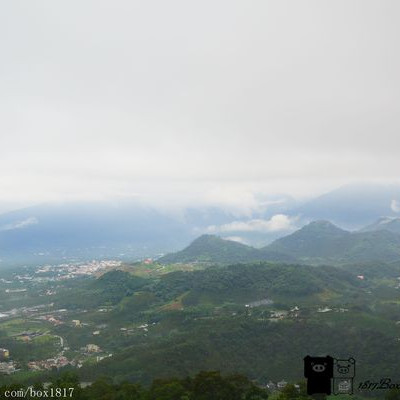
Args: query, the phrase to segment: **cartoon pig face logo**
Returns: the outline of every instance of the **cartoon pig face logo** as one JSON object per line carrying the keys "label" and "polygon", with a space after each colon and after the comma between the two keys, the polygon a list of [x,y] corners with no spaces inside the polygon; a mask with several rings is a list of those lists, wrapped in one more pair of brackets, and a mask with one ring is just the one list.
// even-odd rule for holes
{"label": "cartoon pig face logo", "polygon": [[347,374],[349,371],[349,366],[345,366],[341,365],[340,367],[339,365],[337,369],[340,374]]}
{"label": "cartoon pig face logo", "polygon": [[318,379],[333,377],[333,358],[329,356],[323,357],[316,357],[306,356],[304,359],[304,371],[305,377],[309,378],[313,377],[318,377]]}
{"label": "cartoon pig face logo", "polygon": [[324,372],[326,368],[327,367],[323,364],[314,364],[312,367],[313,371],[319,373]]}
{"label": "cartoon pig face logo", "polygon": [[336,375],[339,375],[343,377],[345,376],[350,377],[354,377],[355,373],[355,359],[351,358],[347,360],[343,360],[337,359],[335,361],[335,365]]}

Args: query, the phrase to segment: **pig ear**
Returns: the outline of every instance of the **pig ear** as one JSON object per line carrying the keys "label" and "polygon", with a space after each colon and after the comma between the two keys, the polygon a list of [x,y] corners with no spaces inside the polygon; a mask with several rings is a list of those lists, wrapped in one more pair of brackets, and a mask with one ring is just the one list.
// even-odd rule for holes
{"label": "pig ear", "polygon": [[355,359],[354,358],[350,358],[348,361],[352,364],[355,364]]}

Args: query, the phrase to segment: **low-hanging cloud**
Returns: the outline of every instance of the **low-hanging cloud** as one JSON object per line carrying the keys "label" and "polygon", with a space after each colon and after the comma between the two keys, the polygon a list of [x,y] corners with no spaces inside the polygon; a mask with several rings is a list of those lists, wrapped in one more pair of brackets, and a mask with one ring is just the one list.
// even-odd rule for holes
{"label": "low-hanging cloud", "polygon": [[278,214],[269,219],[253,219],[245,221],[234,221],[230,223],[217,226],[218,225],[212,225],[208,227],[208,231],[216,233],[218,232],[222,233],[227,232],[271,232],[288,231],[296,229],[296,225],[297,217],[291,217],[287,215],[283,214]]}
{"label": "low-hanging cloud", "polygon": [[35,217],[30,217],[26,219],[21,221],[18,221],[0,226],[0,231],[7,231],[11,230],[20,229],[24,228],[28,226],[37,224],[39,222],[37,218]]}
{"label": "low-hanging cloud", "polygon": [[396,200],[392,200],[391,205],[391,209],[393,212],[400,213],[400,201]]}
{"label": "low-hanging cloud", "polygon": [[236,242],[247,245],[249,245],[249,244],[246,240],[239,236],[227,236],[229,237],[224,237],[225,240],[228,240]]}

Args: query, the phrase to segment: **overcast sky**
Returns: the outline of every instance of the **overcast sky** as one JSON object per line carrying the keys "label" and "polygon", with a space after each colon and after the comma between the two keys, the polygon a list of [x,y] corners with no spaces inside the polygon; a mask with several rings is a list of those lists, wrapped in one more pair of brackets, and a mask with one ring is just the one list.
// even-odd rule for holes
{"label": "overcast sky", "polygon": [[110,1],[94,0],[44,1],[14,0],[0,5],[0,209],[24,203],[68,199],[135,195],[172,201],[176,198],[209,202],[252,203],[255,192],[282,192],[302,196],[323,191],[349,181],[370,179],[395,181],[399,179],[400,111],[400,2],[380,0],[298,0],[286,1],[182,0]]}

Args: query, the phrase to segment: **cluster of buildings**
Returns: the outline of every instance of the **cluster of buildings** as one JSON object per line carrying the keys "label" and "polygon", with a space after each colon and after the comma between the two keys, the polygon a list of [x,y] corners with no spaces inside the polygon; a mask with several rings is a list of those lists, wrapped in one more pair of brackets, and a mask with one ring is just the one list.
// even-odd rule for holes
{"label": "cluster of buildings", "polygon": [[340,312],[342,313],[347,312],[350,310],[343,308],[334,308],[332,309],[328,307],[321,307],[319,308],[318,308],[317,312],[320,313],[335,312]]}
{"label": "cluster of buildings", "polygon": [[275,311],[276,310],[271,311],[270,316],[270,320],[273,321],[281,320],[287,318],[298,318],[300,314],[300,307],[296,306],[294,307],[288,311],[283,310],[279,310]]}
{"label": "cluster of buildings", "polygon": [[[120,267],[123,262],[112,260],[102,260],[100,261],[95,260],[85,263],[78,263],[68,264],[68,263],[57,265],[48,265],[37,268],[34,272],[28,272],[24,275],[17,274],[13,276],[13,280],[6,280],[2,278],[0,282],[8,284],[18,283],[19,284],[24,284],[32,282],[46,282],[57,281],[75,278],[81,276],[92,275],[104,270]],[[28,290],[23,287],[7,289],[4,291],[11,294],[14,293],[26,292]],[[50,296],[55,294],[55,291],[51,290],[46,290],[44,295]]]}
{"label": "cluster of buildings", "polygon": [[12,361],[7,361],[9,358],[10,354],[8,349],[4,348],[0,348],[0,373],[5,374],[9,374],[13,373],[17,370],[16,367],[15,363]]}
{"label": "cluster of buildings", "polygon": [[34,319],[46,321],[51,323],[52,325],[57,326],[65,323],[57,317],[52,314],[48,314],[44,315],[40,315]]}
{"label": "cluster of buildings", "polygon": [[125,333],[126,334],[132,334],[136,332],[138,331],[136,330],[140,330],[146,334],[149,330],[150,327],[155,325],[158,323],[154,322],[150,325],[146,323],[143,324],[133,328],[128,328],[122,327],[121,326],[120,331]]}
{"label": "cluster of buildings", "polygon": [[[292,309],[288,310],[268,310],[269,316],[267,319],[275,322],[287,318],[298,318],[300,314],[300,309],[296,304]],[[245,305],[247,315],[250,316],[252,315],[251,309],[258,307],[265,306],[270,306],[274,303],[273,300],[266,298],[246,304]],[[231,316],[235,316],[238,314],[234,312]]]}
{"label": "cluster of buildings", "polygon": [[45,360],[33,361],[27,363],[28,368],[33,371],[38,370],[48,370],[56,368],[57,369],[69,365],[73,365],[73,363],[69,361],[66,357],[62,356]]}
{"label": "cluster of buildings", "polygon": [[273,300],[269,299],[263,299],[261,300],[255,301],[245,305],[246,308],[252,308],[262,306],[272,305],[273,304]]}
{"label": "cluster of buildings", "polygon": [[16,337],[25,342],[27,342],[31,340],[36,337],[44,335],[43,334],[43,333],[39,331],[25,331],[15,335],[13,336]]}
{"label": "cluster of buildings", "polygon": [[[27,363],[28,369],[32,371],[49,370],[54,369],[58,369],[70,365],[79,368],[83,366],[82,360],[73,359],[75,360],[69,360],[61,353],[56,357],[50,359],[33,361]],[[95,354],[102,353],[102,349],[97,345],[91,343],[80,349],[82,353],[86,354],[86,356]],[[112,353],[107,355],[96,355],[96,361],[99,362],[105,358],[112,357]],[[69,348],[64,348],[65,350]]]}
{"label": "cluster of buildings", "polygon": [[98,353],[102,351],[100,347],[98,345],[94,344],[89,344],[87,345],[80,350],[84,351],[86,353]]}
{"label": "cluster of buildings", "polygon": [[[299,318],[301,313],[299,306],[295,306],[289,310],[271,310],[268,320],[272,321],[276,321],[281,320],[287,318]],[[350,311],[345,308],[330,308],[325,306],[323,307],[318,307],[315,311],[318,313],[326,313],[331,312],[344,313]],[[260,306],[261,305],[268,305],[273,303],[267,303],[267,298],[266,300],[262,300],[252,303],[247,304],[244,306],[248,309]],[[247,315],[251,315],[250,311],[247,311]],[[231,314],[236,316],[236,313]]]}
{"label": "cluster of buildings", "polygon": [[72,320],[71,322],[73,327],[81,328],[85,326],[89,326],[89,324],[81,321],[79,320]]}
{"label": "cluster of buildings", "polygon": [[5,374],[11,374],[17,371],[16,364],[12,361],[8,361],[10,362],[0,362],[0,373]]}
{"label": "cluster of buildings", "polygon": [[112,357],[113,354],[111,352],[110,354],[102,356],[98,356],[96,357],[96,361],[98,362],[106,358]]}
{"label": "cluster of buildings", "polygon": [[[288,383],[284,380],[278,381],[280,382],[275,383],[271,381],[268,382],[265,386],[266,389],[268,389],[273,392],[282,390],[283,389],[287,386]],[[294,384],[294,386],[299,392],[300,388],[300,385],[296,384]]]}
{"label": "cluster of buildings", "polygon": [[48,308],[53,307],[54,303],[49,303],[51,304],[45,304],[29,307],[23,306],[25,307],[16,308],[6,311],[0,313],[0,318],[8,318],[13,317],[24,316],[33,317],[33,316],[38,314],[42,314],[45,309]]}
{"label": "cluster of buildings", "polygon": [[[26,292],[32,282],[54,282],[79,277],[100,274],[109,269],[116,268],[121,265],[121,261],[109,261],[104,260],[84,263],[53,265],[48,265],[30,270],[22,274],[15,274],[10,280],[0,279],[1,283],[11,286],[4,288],[5,292],[10,294]],[[97,362],[113,354],[104,354],[103,350],[96,344],[91,343],[82,348],[79,359],[69,360],[64,355],[64,351],[69,348],[63,346],[63,338],[59,337],[63,351],[49,359],[30,361],[27,365],[30,371],[58,369],[70,365],[78,368],[82,367],[84,358],[95,356]],[[64,309],[54,310],[54,303],[48,303],[44,304],[31,306],[25,306],[6,311],[0,313],[0,318],[11,318],[27,316],[31,319],[39,320],[48,322],[55,326],[66,324],[65,315],[68,311]],[[0,348],[0,373],[5,374],[11,374],[19,370],[14,361],[10,360],[10,354],[8,349]],[[30,341],[36,337],[44,334],[39,331],[28,330],[12,335],[16,339],[26,342]],[[41,292],[40,296],[51,296],[56,294],[56,289],[47,287]],[[88,324],[82,322],[78,320],[73,320],[68,323],[75,327],[79,328]],[[101,312],[109,312],[113,307],[105,307],[98,310]],[[107,326],[104,324],[98,326],[94,334],[100,334],[100,329]]]}
{"label": "cluster of buildings", "polygon": [[46,280],[62,280],[75,278],[80,276],[91,275],[95,274],[98,272],[106,269],[119,267],[122,263],[121,261],[109,260],[94,260],[88,263],[78,264],[72,264],[48,265],[37,269],[35,272],[36,275],[47,275]]}

